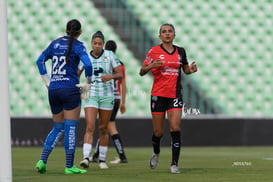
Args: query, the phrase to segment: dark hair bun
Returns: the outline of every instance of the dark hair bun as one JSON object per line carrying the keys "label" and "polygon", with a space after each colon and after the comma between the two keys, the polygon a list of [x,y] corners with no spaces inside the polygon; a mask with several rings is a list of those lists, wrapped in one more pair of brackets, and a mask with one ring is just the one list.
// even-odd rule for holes
{"label": "dark hair bun", "polygon": [[105,49],[107,50],[111,50],[111,51],[115,52],[117,48],[116,42],[112,40],[108,40],[105,45]]}
{"label": "dark hair bun", "polygon": [[102,32],[100,31],[98,31],[92,35],[92,40],[97,37],[101,38],[104,42],[104,36]]}

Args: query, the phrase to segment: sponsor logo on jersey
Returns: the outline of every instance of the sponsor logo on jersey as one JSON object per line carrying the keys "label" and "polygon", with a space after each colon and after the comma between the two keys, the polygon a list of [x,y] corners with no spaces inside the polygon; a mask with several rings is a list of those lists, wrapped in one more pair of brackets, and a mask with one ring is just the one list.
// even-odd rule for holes
{"label": "sponsor logo on jersey", "polygon": [[54,49],[67,49],[68,46],[66,45],[62,45],[58,43],[54,44]]}
{"label": "sponsor logo on jersey", "polygon": [[177,69],[173,69],[169,67],[162,67],[160,70],[161,74],[164,75],[178,75],[178,70]]}

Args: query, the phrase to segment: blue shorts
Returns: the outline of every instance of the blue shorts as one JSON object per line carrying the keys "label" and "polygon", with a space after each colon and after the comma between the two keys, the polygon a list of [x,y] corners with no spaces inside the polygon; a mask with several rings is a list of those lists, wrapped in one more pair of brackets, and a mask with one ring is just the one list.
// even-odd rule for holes
{"label": "blue shorts", "polygon": [[71,110],[81,105],[80,90],[77,88],[64,88],[60,89],[55,89],[49,90],[48,95],[50,107],[53,114],[57,114],[64,110]]}

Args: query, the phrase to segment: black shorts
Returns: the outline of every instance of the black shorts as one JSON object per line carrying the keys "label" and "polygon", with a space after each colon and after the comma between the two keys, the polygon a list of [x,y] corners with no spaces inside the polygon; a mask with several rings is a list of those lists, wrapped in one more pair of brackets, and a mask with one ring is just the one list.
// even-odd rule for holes
{"label": "black shorts", "polygon": [[183,104],[183,99],[181,98],[171,98],[156,96],[151,96],[151,101],[150,106],[152,114],[165,114],[165,112],[168,112],[174,110],[182,110]]}
{"label": "black shorts", "polygon": [[53,114],[57,114],[64,110],[70,110],[74,109],[79,106],[81,106],[80,90],[77,88],[64,88],[60,89],[57,89],[49,90],[48,95],[50,107]]}
{"label": "black shorts", "polygon": [[114,102],[114,104],[112,112],[110,119],[110,122],[112,122],[116,120],[116,118],[120,105],[120,99],[115,99]]}

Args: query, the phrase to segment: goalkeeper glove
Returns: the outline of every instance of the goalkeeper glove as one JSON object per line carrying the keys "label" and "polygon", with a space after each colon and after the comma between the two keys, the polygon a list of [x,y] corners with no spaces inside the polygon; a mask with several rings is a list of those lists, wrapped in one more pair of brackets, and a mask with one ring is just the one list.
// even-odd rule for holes
{"label": "goalkeeper glove", "polygon": [[80,88],[81,95],[81,99],[87,99],[89,97],[90,93],[90,84],[88,80],[86,81],[88,82],[76,84],[76,87]]}

